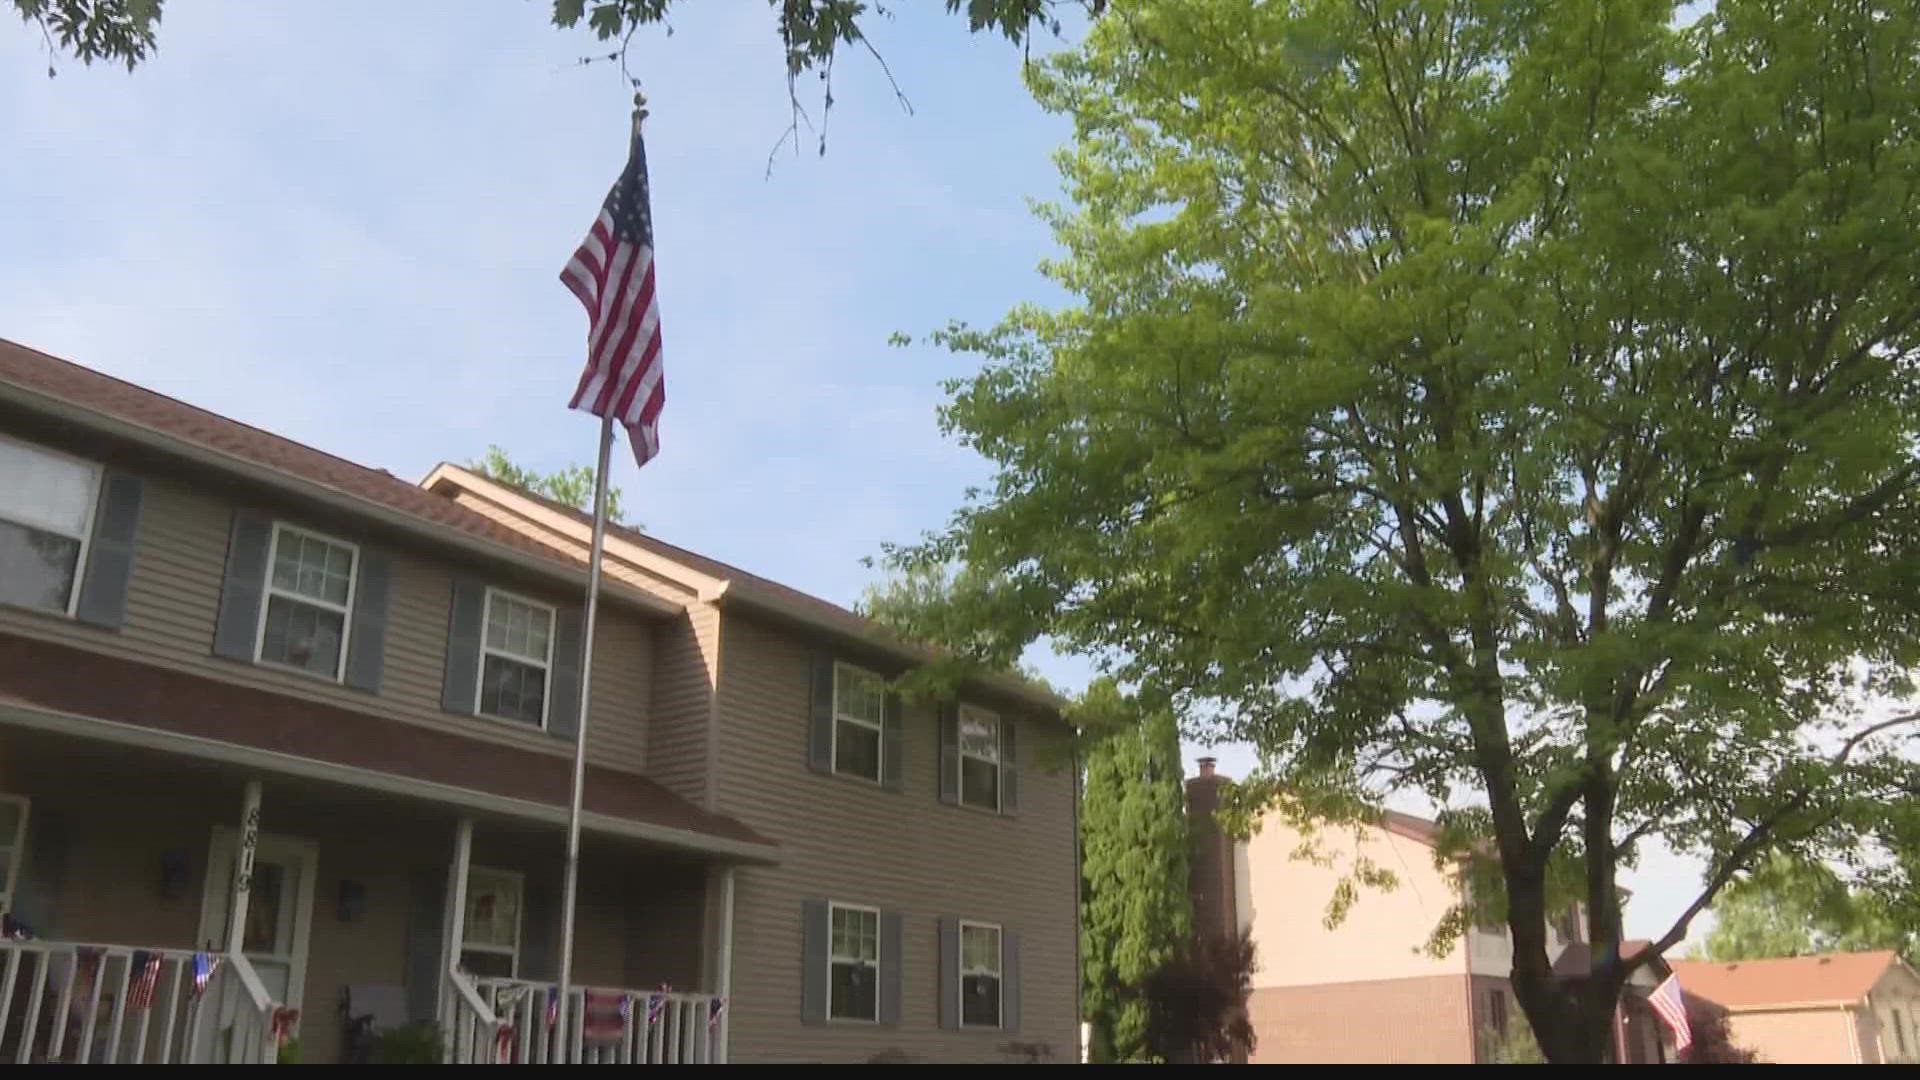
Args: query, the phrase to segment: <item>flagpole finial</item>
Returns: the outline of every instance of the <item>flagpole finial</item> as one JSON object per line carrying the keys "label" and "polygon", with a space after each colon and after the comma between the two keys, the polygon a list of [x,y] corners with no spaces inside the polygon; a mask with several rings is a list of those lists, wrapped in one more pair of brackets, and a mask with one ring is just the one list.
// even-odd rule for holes
{"label": "flagpole finial", "polygon": [[633,126],[637,135],[644,122],[650,114],[647,105],[647,99],[636,83],[633,100]]}

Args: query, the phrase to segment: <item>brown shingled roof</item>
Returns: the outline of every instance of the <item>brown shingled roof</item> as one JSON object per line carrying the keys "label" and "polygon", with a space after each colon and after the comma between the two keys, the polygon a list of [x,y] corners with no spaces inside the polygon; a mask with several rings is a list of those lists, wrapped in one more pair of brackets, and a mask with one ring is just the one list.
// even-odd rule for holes
{"label": "brown shingled roof", "polygon": [[[94,718],[414,780],[446,785],[559,808],[570,804],[571,759],[432,729],[401,721],[35,639],[0,634],[0,702],[41,711]],[[704,811],[647,777],[594,765],[588,769],[582,800],[587,811],[652,826],[775,850],[771,842],[738,820]]]}
{"label": "brown shingled roof", "polygon": [[1685,994],[1705,998],[1734,1012],[1800,1005],[1840,1005],[1860,1002],[1899,960],[1895,951],[1878,951],[1740,961],[1729,963],[1687,960],[1674,960],[1671,965]]}
{"label": "brown shingled roof", "polygon": [[268,468],[512,549],[576,569],[580,562],[515,530],[381,470],[372,469],[0,337],[0,380],[194,445]]}

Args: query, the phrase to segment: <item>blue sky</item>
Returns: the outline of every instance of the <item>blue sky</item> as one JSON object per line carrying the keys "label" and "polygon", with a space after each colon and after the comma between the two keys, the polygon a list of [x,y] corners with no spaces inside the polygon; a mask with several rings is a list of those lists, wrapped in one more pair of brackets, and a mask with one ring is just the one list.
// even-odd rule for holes
{"label": "blue sky", "polygon": [[[575,62],[605,48],[585,33],[553,30],[546,2],[236,3],[170,0],[156,58],[135,73],[63,62],[51,80],[38,34],[0,17],[0,334],[409,479],[497,444],[541,470],[592,459],[597,422],[563,407],[580,369],[585,316],[556,278],[623,162],[630,95],[616,67]],[[628,63],[645,84],[668,392],[660,458],[641,475],[623,452],[615,457],[628,511],[658,536],[846,604],[873,578],[860,558],[942,522],[967,485],[986,479],[984,463],[936,431],[940,379],[968,371],[966,359],[886,344],[891,331],[925,332],[953,318],[990,322],[1018,301],[1063,299],[1035,270],[1052,241],[1026,205],[1059,192],[1049,155],[1071,134],[1064,119],[1043,115],[1020,86],[1020,50],[917,3],[872,33],[915,110],[906,116],[875,62],[849,54],[836,72],[826,156],[803,130],[801,153],[767,157],[789,122],[781,53],[765,3],[682,3],[669,36],[657,28],[635,36]],[[1637,892],[1628,930],[1656,934],[1687,900],[1698,871],[1669,858],[1627,877]],[[1056,683],[1079,686],[1083,665],[1036,655]],[[1222,769],[1244,773],[1251,756],[1228,747]],[[802,95],[819,120],[817,83]]]}

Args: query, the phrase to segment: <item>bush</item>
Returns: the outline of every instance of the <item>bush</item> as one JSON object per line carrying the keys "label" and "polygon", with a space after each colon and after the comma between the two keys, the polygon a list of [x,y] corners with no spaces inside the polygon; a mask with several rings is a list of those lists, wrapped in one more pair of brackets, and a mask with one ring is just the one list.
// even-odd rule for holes
{"label": "bush", "polygon": [[444,1046],[437,1024],[420,1022],[390,1029],[379,1034],[376,1038],[372,1056],[373,1063],[399,1064],[441,1064],[444,1059]]}
{"label": "bush", "polygon": [[1686,1005],[1693,1042],[1679,1063],[1692,1064],[1744,1064],[1761,1063],[1756,1052],[1736,1046],[1732,1041],[1729,1023],[1725,1012],[1694,999],[1688,999]]}
{"label": "bush", "polygon": [[1167,1062],[1223,1063],[1241,1060],[1256,1046],[1247,1008],[1255,957],[1251,936],[1242,934],[1234,938],[1203,937],[1189,943],[1176,957],[1149,976],[1143,989],[1149,1010],[1148,1041],[1155,1055]]}

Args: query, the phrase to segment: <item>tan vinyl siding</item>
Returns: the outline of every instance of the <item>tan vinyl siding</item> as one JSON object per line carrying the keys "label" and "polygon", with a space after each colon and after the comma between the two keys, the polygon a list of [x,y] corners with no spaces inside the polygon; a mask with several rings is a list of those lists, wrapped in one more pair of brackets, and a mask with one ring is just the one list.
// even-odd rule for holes
{"label": "tan vinyl siding", "polygon": [[[903,734],[905,790],[895,794],[866,783],[809,772],[806,747],[811,650],[799,638],[734,612],[724,622],[725,673],[720,734],[718,805],[781,845],[781,864],[738,870],[734,936],[732,1047],[735,1062],[804,1061],[859,1062],[892,1048],[931,1062],[1007,1061],[1000,1047],[1010,1040],[1049,1043],[1056,1061],[1077,1058],[1076,927],[1071,777],[1067,769],[1048,773],[1035,760],[1063,759],[1069,743],[1064,729],[1036,722],[1021,722],[1021,814],[1007,818],[941,804],[937,794],[938,731],[932,708],[909,709]],[[809,1026],[800,1021],[802,901],[829,898],[900,912],[903,917],[902,1020],[897,1028],[844,1024]],[[943,914],[999,924],[1022,935],[1022,1026],[1015,1033],[941,1030],[938,1021],[937,921]]]}
{"label": "tan vinyl siding", "polygon": [[[590,552],[590,546],[566,534],[545,527],[495,503],[474,492],[459,490],[451,496],[456,503],[528,536],[555,550],[572,555],[584,565]],[[674,603],[684,603],[692,600],[692,594],[684,587],[668,581],[614,557],[609,557],[603,564],[603,573],[615,580]]]}
{"label": "tan vinyl siding", "polygon": [[[353,534],[338,521],[308,521],[295,514],[279,517],[357,542],[378,545],[392,557],[391,604],[381,689],[378,695],[294,673],[217,658],[211,652],[234,504],[169,479],[147,478],[124,628],[115,633],[37,612],[0,606],[0,629],[112,653],[241,684],[540,751],[563,754],[570,750],[566,741],[484,718],[451,716],[440,709],[453,570],[429,557]],[[625,608],[603,607],[589,735],[595,762],[639,772],[645,765],[645,711],[651,684],[650,623]],[[509,581],[495,583],[544,602],[565,604],[579,599]]]}
{"label": "tan vinyl siding", "polygon": [[719,610],[711,604],[694,603],[681,618],[657,624],[654,633],[654,696],[652,704],[648,774],[673,792],[704,806],[710,794],[709,729],[718,657]]}

